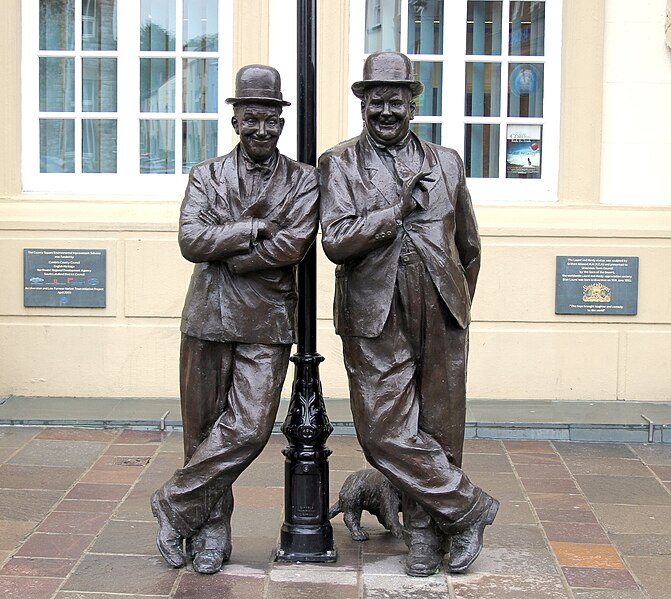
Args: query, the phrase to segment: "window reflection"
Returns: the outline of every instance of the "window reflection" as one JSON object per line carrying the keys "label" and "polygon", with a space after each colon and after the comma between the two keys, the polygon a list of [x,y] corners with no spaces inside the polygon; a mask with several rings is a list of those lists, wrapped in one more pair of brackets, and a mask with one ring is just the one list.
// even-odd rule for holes
{"label": "window reflection", "polygon": [[39,123],[40,135],[40,173],[74,173],[74,119],[40,119]]}
{"label": "window reflection", "polygon": [[117,22],[116,17],[117,11],[116,0],[82,0],[82,50],[117,50]]}
{"label": "window reflection", "polygon": [[544,71],[544,64],[528,64],[510,63],[509,87],[508,96],[508,116],[515,117],[543,117]]}
{"label": "window reflection", "polygon": [[443,69],[442,63],[436,62],[414,62],[412,66],[414,78],[420,81],[424,84],[424,90],[421,96],[416,98],[417,110],[417,115],[424,116],[438,116],[442,114],[442,95],[443,83],[442,79]]}
{"label": "window reflection", "polygon": [[175,120],[140,120],[140,173],[145,174],[175,174]]}
{"label": "window reflection", "polygon": [[441,125],[437,123],[411,123],[411,129],[417,136],[426,141],[432,142],[437,144],[441,144]]}
{"label": "window reflection", "polygon": [[195,113],[212,113],[218,111],[218,59],[183,59],[183,106],[184,112]]}
{"label": "window reflection", "polygon": [[39,46],[40,50],[74,50],[74,25],[75,5],[74,0],[39,0]]}
{"label": "window reflection", "polygon": [[484,178],[497,178],[499,174],[499,152],[500,126],[496,124],[465,124],[465,164],[467,177]]}
{"label": "window reflection", "polygon": [[400,51],[401,0],[367,0],[366,7],[366,27],[365,52],[370,53],[381,51]]}
{"label": "window reflection", "polygon": [[140,58],[140,111],[145,112],[174,112],[175,108],[175,59],[165,58]]}
{"label": "window reflection", "polygon": [[83,119],[82,124],[82,173],[115,173],[117,169],[117,154],[116,150],[117,128],[117,121],[113,119]]}
{"label": "window reflection", "polygon": [[466,91],[465,112],[466,116],[500,116],[501,88],[501,63],[475,63],[466,63]]}
{"label": "window reflection", "polygon": [[183,49],[190,51],[217,51],[218,47],[218,0],[184,0],[183,7],[183,20],[184,24],[183,33]]}
{"label": "window reflection", "polygon": [[39,108],[41,112],[74,112],[74,58],[39,57],[39,64],[40,79],[39,84]]}
{"label": "window reflection", "polygon": [[140,49],[143,51],[171,51],[175,50],[175,22],[176,18],[175,13],[175,0],[141,0],[141,25]]}
{"label": "window reflection", "polygon": [[409,0],[408,5],[408,37],[407,52],[411,54],[442,54],[443,50],[443,0]]}
{"label": "window reflection", "polygon": [[513,1],[510,5],[510,12],[509,33],[510,37],[509,50],[510,55],[521,56],[539,56],[544,55],[545,2]]}
{"label": "window reflection", "polygon": [[468,1],[467,12],[467,55],[501,55],[502,39],[502,1],[487,1]]}
{"label": "window reflection", "polygon": [[82,58],[82,111],[87,112],[116,112],[117,108],[117,60],[113,58]]}
{"label": "window reflection", "polygon": [[204,160],[217,156],[218,129],[217,122],[204,120],[198,121],[183,121],[182,134],[182,141],[183,145],[182,152],[183,157],[182,162],[182,172],[186,174],[196,164]]}

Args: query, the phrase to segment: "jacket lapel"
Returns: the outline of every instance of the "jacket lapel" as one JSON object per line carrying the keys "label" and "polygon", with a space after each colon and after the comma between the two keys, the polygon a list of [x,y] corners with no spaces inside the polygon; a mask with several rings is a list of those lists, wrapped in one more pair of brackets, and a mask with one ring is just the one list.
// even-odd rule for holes
{"label": "jacket lapel", "polygon": [[221,210],[228,213],[236,220],[239,218],[241,209],[239,184],[238,177],[238,172],[237,145],[230,153],[223,157],[220,163],[215,168],[214,176],[211,178],[210,183],[221,200],[215,199],[215,206]]}
{"label": "jacket lapel", "polygon": [[424,156],[421,172],[430,172],[430,178],[433,181],[422,180],[420,184],[424,187],[423,191],[418,185],[413,191],[413,197],[424,211],[429,208],[430,192],[432,188],[436,185],[442,176],[442,171],[435,155],[431,148],[422,140],[418,139],[422,148]]}
{"label": "jacket lapel", "polygon": [[384,198],[388,204],[393,205],[398,202],[398,190],[396,182],[393,176],[384,164],[375,150],[372,146],[365,132],[361,134],[358,144],[361,149],[361,163],[364,169],[368,171],[370,176],[370,180]]}

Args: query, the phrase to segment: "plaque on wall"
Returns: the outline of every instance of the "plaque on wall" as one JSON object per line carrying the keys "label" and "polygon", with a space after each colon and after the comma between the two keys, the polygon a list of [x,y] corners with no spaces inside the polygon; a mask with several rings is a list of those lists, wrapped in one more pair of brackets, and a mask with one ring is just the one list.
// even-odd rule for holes
{"label": "plaque on wall", "polygon": [[104,308],[106,304],[106,249],[24,249],[24,307],[94,308]]}
{"label": "plaque on wall", "polygon": [[556,281],[555,314],[578,314],[633,315],[637,314],[638,285],[638,275],[639,257],[583,256],[556,256]]}

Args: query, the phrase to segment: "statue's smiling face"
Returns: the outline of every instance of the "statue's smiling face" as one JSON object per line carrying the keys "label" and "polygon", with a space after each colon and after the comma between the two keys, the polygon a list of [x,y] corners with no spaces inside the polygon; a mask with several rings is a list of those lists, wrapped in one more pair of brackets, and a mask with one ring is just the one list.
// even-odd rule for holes
{"label": "statue's smiling face", "polygon": [[232,120],[233,128],[240,138],[240,142],[247,153],[254,161],[259,162],[267,160],[274,152],[284,125],[284,119],[280,118],[281,108],[275,105],[246,103],[234,106],[234,116]]}
{"label": "statue's smiling face", "polygon": [[386,145],[392,145],[401,141],[408,133],[411,121],[415,115],[415,106],[410,89],[405,86],[375,86],[366,91],[362,105],[362,115],[370,135],[377,142]]}

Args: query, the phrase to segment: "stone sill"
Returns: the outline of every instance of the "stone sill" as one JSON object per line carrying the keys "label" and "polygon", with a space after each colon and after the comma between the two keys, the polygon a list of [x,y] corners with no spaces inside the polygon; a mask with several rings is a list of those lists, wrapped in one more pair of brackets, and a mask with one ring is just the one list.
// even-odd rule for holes
{"label": "stone sill", "polygon": [[[671,206],[647,206],[643,207],[554,203],[477,204],[475,208],[482,237],[563,237],[590,238],[671,238]],[[20,196],[0,198],[0,230],[17,231],[176,232],[178,223],[181,197],[155,199],[107,196],[100,198],[86,196],[80,197],[25,194]]]}

